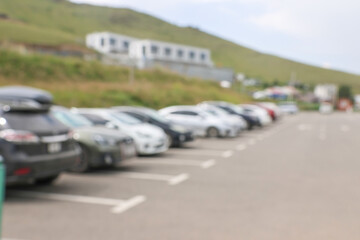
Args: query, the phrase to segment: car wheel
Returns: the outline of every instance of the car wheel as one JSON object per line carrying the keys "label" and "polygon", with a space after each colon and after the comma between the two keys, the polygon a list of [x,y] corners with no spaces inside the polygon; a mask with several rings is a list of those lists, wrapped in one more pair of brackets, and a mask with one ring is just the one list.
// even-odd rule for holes
{"label": "car wheel", "polygon": [[55,175],[43,178],[39,178],[35,180],[35,184],[44,185],[48,185],[53,183],[59,176],[59,174],[58,174],[56,175]]}
{"label": "car wheel", "polygon": [[90,154],[88,149],[82,145],[80,145],[81,151],[81,153],[75,164],[69,169],[69,171],[74,172],[85,172],[89,170],[89,160]]}
{"label": "car wheel", "polygon": [[219,131],[218,129],[214,127],[211,127],[207,129],[207,137],[213,138],[218,137],[219,137]]}

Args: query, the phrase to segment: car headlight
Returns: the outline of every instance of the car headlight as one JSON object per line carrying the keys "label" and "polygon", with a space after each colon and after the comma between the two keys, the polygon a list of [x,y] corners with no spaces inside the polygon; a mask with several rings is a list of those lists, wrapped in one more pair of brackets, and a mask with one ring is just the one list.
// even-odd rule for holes
{"label": "car headlight", "polygon": [[97,144],[101,146],[116,146],[116,140],[112,138],[105,137],[101,135],[95,135],[94,134],[93,139],[95,142]]}
{"label": "car headlight", "polygon": [[140,132],[136,132],[137,136],[141,137],[142,138],[151,138],[152,136],[151,135]]}

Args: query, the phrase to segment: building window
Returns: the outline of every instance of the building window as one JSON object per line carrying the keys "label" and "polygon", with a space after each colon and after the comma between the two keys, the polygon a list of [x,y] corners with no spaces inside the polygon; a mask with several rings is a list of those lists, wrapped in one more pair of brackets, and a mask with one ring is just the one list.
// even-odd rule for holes
{"label": "building window", "polygon": [[183,50],[179,49],[177,52],[177,54],[178,58],[182,58],[184,54]]}
{"label": "building window", "polygon": [[111,46],[115,46],[116,44],[116,39],[112,38],[110,38],[110,44]]}
{"label": "building window", "polygon": [[167,56],[171,56],[171,49],[169,48],[165,48],[165,55]]}
{"label": "building window", "polygon": [[191,51],[190,53],[189,51],[189,57],[191,60],[195,59],[195,52]]}
{"label": "building window", "polygon": [[201,59],[202,61],[206,61],[206,54],[204,53],[201,54]]}
{"label": "building window", "polygon": [[102,47],[105,46],[105,40],[106,39],[102,38],[100,39],[100,43]]}
{"label": "building window", "polygon": [[124,41],[123,43],[123,47],[126,49],[130,48],[129,47],[129,42],[128,41]]}
{"label": "building window", "polygon": [[157,54],[158,52],[158,47],[154,45],[152,45],[151,48],[151,53],[153,54]]}
{"label": "building window", "polygon": [[146,47],[144,45],[142,48],[142,53],[145,58],[146,55]]}

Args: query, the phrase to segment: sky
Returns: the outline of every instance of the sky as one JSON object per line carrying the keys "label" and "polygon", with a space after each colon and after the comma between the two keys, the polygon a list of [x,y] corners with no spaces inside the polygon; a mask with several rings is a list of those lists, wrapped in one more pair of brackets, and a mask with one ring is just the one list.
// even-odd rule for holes
{"label": "sky", "polygon": [[326,68],[345,71],[360,74],[360,32],[356,26],[360,21],[360,1],[351,0],[228,0],[105,0],[71,0],[72,2],[117,7],[125,7],[153,15],[176,25],[197,27],[204,31],[232,41],[239,44],[259,51]]}

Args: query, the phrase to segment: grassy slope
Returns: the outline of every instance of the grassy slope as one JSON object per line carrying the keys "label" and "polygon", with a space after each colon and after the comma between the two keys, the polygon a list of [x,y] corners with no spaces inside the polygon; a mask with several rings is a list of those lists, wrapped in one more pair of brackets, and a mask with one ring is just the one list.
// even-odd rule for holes
{"label": "grassy slope", "polygon": [[58,104],[67,106],[88,107],[105,107],[117,105],[141,105],[156,108],[179,104],[195,104],[201,101],[214,99],[225,100],[236,103],[249,100],[232,90],[220,88],[217,83],[204,81],[196,79],[188,79],[181,76],[159,70],[145,71],[136,71],[134,84],[129,84],[129,70],[126,68],[105,66],[97,62],[86,62],[75,59],[69,59],[34,55],[24,56],[7,51],[0,51],[0,85],[26,85],[45,89],[53,93]]}
{"label": "grassy slope", "polygon": [[191,28],[182,28],[165,22],[154,17],[127,9],[115,9],[85,5],[77,5],[64,1],[55,3],[55,0],[33,0],[29,1],[19,0],[0,1],[0,12],[5,12],[11,17],[22,22],[0,22],[0,40],[21,41],[55,44],[69,42],[80,44],[86,34],[95,31],[111,31],[125,34],[141,38],[150,38],[198,46],[211,49],[215,63],[219,66],[233,67],[237,72],[243,72],[250,76],[259,78],[266,81],[277,79],[284,82],[290,78],[291,72],[296,72],[299,80],[308,83],[346,83],[360,89],[360,76],[341,72],[328,70],[298,63],[274,56],[263,54]]}

